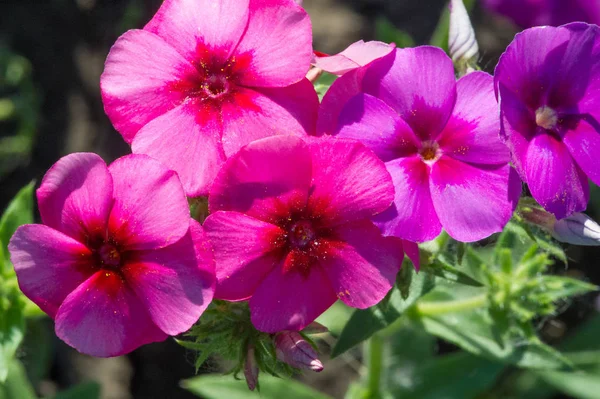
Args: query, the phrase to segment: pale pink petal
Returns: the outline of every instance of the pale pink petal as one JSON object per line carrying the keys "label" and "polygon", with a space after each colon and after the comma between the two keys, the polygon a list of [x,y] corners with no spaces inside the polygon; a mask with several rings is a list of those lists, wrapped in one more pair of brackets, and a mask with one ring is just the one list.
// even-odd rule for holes
{"label": "pale pink petal", "polygon": [[395,49],[395,44],[388,44],[377,41],[373,41],[365,42],[361,40],[352,44],[347,48],[338,54],[330,56],[321,56],[317,55],[313,61],[313,65],[327,72],[340,76],[354,69],[368,64],[377,59],[385,56]]}
{"label": "pale pink petal", "polygon": [[428,241],[440,234],[442,228],[432,202],[429,186],[429,167],[417,156],[406,158],[401,158],[385,164],[392,177],[393,183],[396,189],[394,201],[391,207],[373,219],[385,235],[389,235],[416,242]]}
{"label": "pale pink petal", "polygon": [[55,327],[57,336],[68,344],[82,353],[98,357],[110,357],[126,354],[143,345],[164,340],[168,337],[152,321],[145,307],[126,284],[122,276],[114,272],[98,271],[69,295],[58,310],[55,321]]}
{"label": "pale pink petal", "polygon": [[595,184],[600,185],[600,128],[597,121],[591,118],[584,117],[579,122],[576,128],[567,131],[563,138],[563,142],[579,166],[585,173],[589,179],[593,181]]}
{"label": "pale pink petal", "polygon": [[374,305],[381,301],[393,286],[402,263],[404,253],[401,240],[391,237],[383,237],[377,227],[369,219],[357,222],[341,225],[334,229],[332,233],[335,238],[335,245],[331,245],[328,255],[318,263],[326,273],[339,299],[349,306],[363,309]]}
{"label": "pale pink petal", "polygon": [[125,250],[137,250],[161,248],[174,243],[184,236],[188,230],[190,217],[188,203],[176,173],[168,169],[157,161],[144,155],[133,154],[120,158],[111,164],[109,169],[114,181],[114,203],[109,220],[109,235]]}
{"label": "pale pink petal", "polygon": [[202,108],[194,102],[188,102],[152,121],[142,128],[136,136],[132,144],[132,152],[140,154],[146,154],[158,160],[167,167],[177,172],[187,195],[193,197],[206,195],[220,167],[225,159],[221,143],[221,125],[218,112],[211,108]]}
{"label": "pale pink petal", "polygon": [[511,217],[519,198],[521,191],[521,181],[509,165],[488,166],[481,165],[477,167],[443,155],[432,167],[431,174],[430,188],[436,212],[444,228],[452,238],[464,242],[470,242],[480,240],[502,230]]}
{"label": "pale pink petal", "polygon": [[402,246],[405,253],[412,262],[415,268],[418,272],[420,268],[420,254],[419,247],[417,243],[405,240],[402,240]]}
{"label": "pale pink petal", "polygon": [[370,150],[360,143],[353,140],[333,138],[328,137],[311,141],[309,145],[312,156],[312,189],[309,197],[308,206],[314,216],[318,216],[322,225],[331,226],[350,221],[368,218],[388,208],[394,197],[394,189],[390,175],[387,171],[383,162]]}
{"label": "pale pink petal", "polygon": [[222,109],[223,131],[222,139],[224,151],[227,157],[232,155],[245,145],[255,140],[275,135],[289,135],[306,136],[307,132],[314,132],[319,104],[318,97],[313,86],[306,78],[293,85],[282,88],[260,88],[255,90],[240,88],[236,91],[237,103],[233,104],[225,102]]}
{"label": "pale pink petal", "polygon": [[549,134],[542,134],[533,138],[528,148],[525,166],[527,177],[527,183],[533,197],[547,210],[553,213],[559,220],[573,213],[585,210],[589,199],[589,186],[585,174],[572,158],[566,146]]}
{"label": "pale pink petal", "polygon": [[209,197],[209,208],[212,213],[220,210],[240,212],[261,220],[272,222],[276,222],[282,217],[288,217],[290,209],[304,210],[311,182],[312,166],[311,156],[307,146],[303,140],[297,137],[280,135],[255,141],[243,148],[226,162],[216,178]]}
{"label": "pale pink petal", "polygon": [[139,129],[149,122],[172,109],[184,101],[187,95],[184,91],[175,89],[180,82],[197,73],[193,65],[187,61],[172,47],[157,36],[144,30],[130,30],[120,37],[110,50],[100,82],[103,102],[106,113],[113,124],[127,142],[131,143]]}
{"label": "pale pink petal", "polygon": [[325,272],[317,264],[306,274],[293,270],[287,270],[282,266],[275,269],[265,278],[249,301],[252,323],[258,330],[269,333],[274,333],[285,330],[292,330],[299,331],[311,323],[337,300],[336,294]]}
{"label": "pale pink petal", "polygon": [[352,98],[346,105],[340,115],[337,137],[358,140],[376,153],[379,158],[386,162],[398,158],[416,154],[421,144],[407,123],[392,109],[382,101],[370,95],[361,93]]}
{"label": "pale pink petal", "polygon": [[250,0],[250,13],[248,27],[234,53],[239,55],[250,54],[252,58],[249,66],[249,70],[241,76],[241,81],[244,86],[261,87],[282,87],[298,82],[305,76],[309,69],[312,56],[312,32],[310,18],[303,8],[287,0]]}
{"label": "pale pink petal", "polygon": [[122,270],[128,285],[136,294],[138,298],[148,311],[153,322],[164,332],[170,335],[175,335],[185,332],[196,322],[212,300],[216,284],[214,258],[208,238],[199,223],[192,221],[188,233],[177,242],[163,249],[135,252],[127,260]]}
{"label": "pale pink petal", "polygon": [[499,138],[500,126],[498,105],[494,95],[493,76],[483,72],[473,72],[460,79],[457,83],[457,101],[451,117],[443,131],[438,138],[438,143],[445,154],[461,161],[483,164],[507,164],[510,159],[510,154],[507,146]]}
{"label": "pale pink petal", "polygon": [[54,318],[60,305],[69,294],[95,272],[91,251],[85,246],[72,238],[45,225],[25,225],[19,227],[11,239],[8,247],[21,291],[51,317]]}
{"label": "pale pink petal", "polygon": [[439,48],[427,46],[413,48],[397,49],[388,56],[374,62],[368,67],[363,80],[363,91],[381,99],[399,113],[402,118],[409,124],[414,132],[423,140],[435,139],[445,126],[453,110],[456,99],[456,83],[453,64],[450,58]]}
{"label": "pale pink petal", "polygon": [[261,282],[274,267],[281,262],[282,256],[281,249],[285,242],[285,232],[275,225],[261,221],[237,212],[226,212],[221,211],[210,214],[204,224],[205,231],[213,247],[216,264],[217,287],[215,297],[221,299],[233,301],[246,299],[252,295]]}
{"label": "pale pink petal", "polygon": [[238,43],[248,23],[249,0],[165,0],[161,7],[150,22],[143,29],[155,33],[180,52],[180,54],[188,59],[193,59],[197,45],[201,43],[216,48],[222,49],[229,54]]}
{"label": "pale pink petal", "polygon": [[63,157],[50,168],[44,177],[40,187],[37,191],[38,205],[43,223],[84,243],[90,238],[104,237],[109,213],[112,205],[113,189],[113,182],[105,162],[98,155],[90,153],[75,153]]}

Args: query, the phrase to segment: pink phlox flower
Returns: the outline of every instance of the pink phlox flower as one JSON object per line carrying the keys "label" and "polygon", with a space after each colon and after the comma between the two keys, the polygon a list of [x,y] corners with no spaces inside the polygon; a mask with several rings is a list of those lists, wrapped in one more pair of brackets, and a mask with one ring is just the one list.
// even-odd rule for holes
{"label": "pink phlox flower", "polygon": [[373,219],[385,234],[416,242],[427,241],[437,236],[443,227],[454,239],[467,242],[479,240],[501,230],[511,217],[521,191],[521,184],[516,174],[509,165],[509,152],[498,136],[500,128],[492,76],[482,72],[474,72],[456,81],[452,61],[441,49],[425,46],[411,49],[399,49],[367,66],[348,73],[337,80],[323,99],[319,117],[321,132],[359,140],[374,151],[384,162],[394,181],[395,197],[393,206]]}
{"label": "pink phlox flower", "polygon": [[373,153],[358,142],[331,138],[307,141],[291,136],[276,136],[252,142],[227,161],[215,180],[209,199],[211,214],[206,220],[204,226],[214,248],[218,283],[215,297],[232,301],[249,300],[252,322],[258,330],[271,333],[287,330],[303,330],[338,299],[352,307],[366,308],[379,302],[392,287],[403,258],[401,240],[384,236],[369,218],[388,208],[393,198],[393,185],[385,166]]}
{"label": "pink phlox flower", "polygon": [[146,155],[131,155],[118,159],[108,167],[99,156],[89,153],[75,153],[60,159],[46,174],[37,193],[39,208],[43,224],[22,225],[10,240],[9,249],[20,287],[23,293],[54,319],[57,336],[82,353],[103,357],[122,355],[148,343],[164,340],[169,335],[177,335],[189,329],[198,319],[212,299],[215,285],[214,262],[211,248],[200,225],[190,219],[186,197],[176,174]]}
{"label": "pink phlox flower", "polygon": [[600,3],[596,0],[484,0],[484,5],[491,10],[506,17],[522,28],[546,25],[556,26],[572,22],[580,21],[597,24],[600,24]]}
{"label": "pink phlox flower", "polygon": [[205,195],[224,160],[244,145],[254,140],[276,134],[304,135],[314,130],[318,105],[318,98],[312,84],[304,78],[309,68],[312,55],[312,38],[310,18],[300,6],[289,0],[166,0],[152,20],[141,30],[130,30],[120,37],[110,51],[101,80],[102,95],[106,112],[116,128],[131,146],[133,151],[154,157],[179,174],[186,193],[190,196]]}
{"label": "pink phlox flower", "polygon": [[390,53],[395,47],[394,43],[388,44],[377,41],[373,41],[365,42],[361,40],[352,44],[340,53],[333,55],[329,55],[318,52],[314,52],[312,64],[316,67],[333,74],[340,76],[350,71],[365,65]]}
{"label": "pink phlox flower", "polygon": [[518,34],[501,57],[495,72],[495,84],[501,107],[502,128],[501,134],[511,150],[513,163],[537,202],[560,219],[585,209],[589,199],[589,179],[596,184],[600,184],[600,27],[583,23],[575,23],[559,27],[532,28]]}

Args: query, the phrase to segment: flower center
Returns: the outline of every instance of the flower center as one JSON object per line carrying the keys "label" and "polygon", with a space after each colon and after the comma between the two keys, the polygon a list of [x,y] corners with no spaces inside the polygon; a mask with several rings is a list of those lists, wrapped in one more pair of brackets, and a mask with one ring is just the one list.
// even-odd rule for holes
{"label": "flower center", "polygon": [[419,153],[423,161],[428,162],[432,162],[437,160],[441,154],[440,155],[439,146],[435,141],[429,141],[423,143]]}
{"label": "flower center", "polygon": [[311,223],[305,220],[301,220],[293,224],[289,230],[288,238],[290,245],[294,248],[305,249],[316,237],[316,233]]}
{"label": "flower center", "polygon": [[536,110],[536,124],[541,127],[547,130],[551,130],[555,129],[558,121],[558,116],[555,110],[547,106],[542,106]]}
{"label": "flower center", "polygon": [[106,243],[101,246],[97,252],[101,263],[103,267],[114,268],[120,266],[121,260],[121,256],[118,250],[113,244]]}
{"label": "flower center", "polygon": [[207,96],[212,98],[216,98],[221,96],[229,91],[229,83],[227,77],[224,75],[212,74],[203,82],[202,88]]}

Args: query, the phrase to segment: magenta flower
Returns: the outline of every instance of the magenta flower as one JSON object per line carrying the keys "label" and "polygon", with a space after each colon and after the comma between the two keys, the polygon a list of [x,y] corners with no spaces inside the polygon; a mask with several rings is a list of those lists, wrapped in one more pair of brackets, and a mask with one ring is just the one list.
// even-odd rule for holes
{"label": "magenta flower", "polygon": [[340,53],[333,55],[328,55],[321,53],[315,52],[312,62],[314,66],[330,73],[340,76],[350,71],[366,65],[373,61],[382,57],[393,51],[395,44],[388,44],[377,41],[373,41],[365,42],[361,40],[352,44]]}
{"label": "magenta flower", "polygon": [[150,155],[178,173],[188,196],[205,195],[224,160],[244,145],[254,140],[276,134],[305,135],[305,131],[314,131],[318,105],[318,99],[313,87],[304,77],[309,69],[312,54],[310,18],[300,6],[289,0],[166,0],[152,20],[141,30],[130,30],[119,38],[111,50],[101,80],[102,94],[106,112],[116,128],[132,147],[133,152]]}
{"label": "magenta flower", "polygon": [[600,3],[596,0],[484,0],[484,5],[491,10],[508,18],[516,24],[523,28],[527,28],[535,26],[548,25],[556,26],[577,21],[587,22],[596,24],[600,23]]}
{"label": "magenta flower", "polygon": [[330,138],[306,142],[293,136],[278,136],[255,141],[228,160],[216,178],[208,200],[211,214],[203,224],[214,248],[217,276],[216,298],[234,301],[249,299],[252,323],[258,330],[271,333],[286,330],[301,330],[313,321],[339,298],[351,307],[364,308],[377,304],[392,287],[403,258],[401,240],[383,237],[370,218],[375,214],[388,208],[393,198],[393,185],[384,165],[373,153],[357,142]]}
{"label": "magenta flower", "polygon": [[335,82],[323,101],[319,118],[324,132],[334,132],[340,137],[357,139],[373,150],[384,161],[396,187],[394,205],[374,219],[385,235],[391,235],[417,242],[433,239],[441,232],[442,227],[455,239],[468,242],[481,239],[501,230],[510,218],[519,198],[521,186],[518,178],[509,165],[509,151],[498,137],[499,125],[492,77],[482,72],[471,73],[456,82],[452,62],[442,50],[430,46],[411,49],[399,49],[364,68],[358,69],[343,76]]}
{"label": "magenta flower", "polygon": [[533,197],[547,210],[560,219],[586,208],[589,197],[588,179],[600,185],[600,124],[600,30],[598,26],[576,23],[560,27],[533,28],[518,34],[502,56],[495,72],[495,82],[501,106],[502,134],[511,150],[513,162],[522,179],[527,183]]}
{"label": "magenta flower", "polygon": [[212,299],[215,284],[214,261],[210,246],[200,225],[190,219],[187,201],[177,175],[149,157],[142,155],[131,155],[119,159],[108,167],[99,156],[88,153],[75,153],[62,158],[47,172],[37,193],[43,225],[34,224],[21,226],[10,240],[9,249],[22,292],[54,319],[58,337],[82,353],[104,357],[122,355],[148,343],[164,340],[167,336],[182,333],[194,324]]}

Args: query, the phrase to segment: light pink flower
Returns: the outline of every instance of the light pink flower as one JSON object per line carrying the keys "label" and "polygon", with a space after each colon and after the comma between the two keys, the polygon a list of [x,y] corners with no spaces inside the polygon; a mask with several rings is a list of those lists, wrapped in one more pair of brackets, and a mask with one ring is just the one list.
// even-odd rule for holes
{"label": "light pink flower", "polygon": [[203,224],[214,248],[218,283],[215,297],[233,301],[248,299],[253,323],[258,330],[271,333],[286,330],[303,330],[338,299],[355,308],[366,308],[379,302],[392,287],[403,258],[402,243],[399,239],[383,237],[370,218],[390,206],[394,195],[391,178],[384,165],[371,151],[356,141],[330,138],[306,142],[294,136],[276,136],[253,142],[229,159],[216,178],[209,199],[211,214]]}
{"label": "light pink flower", "polygon": [[46,174],[37,195],[43,225],[35,224],[20,226],[10,241],[9,248],[21,291],[54,319],[58,337],[82,353],[103,357],[122,355],[144,344],[163,340],[169,335],[176,335],[189,329],[211,302],[214,290],[214,261],[210,246],[200,225],[190,219],[187,201],[177,175],[156,161],[144,155],[131,155],[119,159],[108,167],[98,155],[87,153],[75,153],[62,158]]}
{"label": "light pink flower", "polygon": [[304,369],[319,372],[324,369],[322,362],[318,359],[318,355],[316,351],[309,342],[307,342],[297,331],[283,331],[276,334],[274,338],[274,343],[276,350],[277,359],[294,367],[300,369]]}
{"label": "light pink flower", "polygon": [[133,152],[147,154],[159,160],[179,174],[186,192],[190,196],[206,195],[222,162],[242,146],[256,139],[278,134],[304,135],[306,131],[313,131],[318,107],[318,99],[313,87],[304,77],[309,69],[312,52],[312,37],[309,17],[301,7],[289,0],[166,0],[152,20],[141,30],[130,30],[119,38],[111,50],[101,80],[102,94],[106,112],[116,128],[132,147]]}
{"label": "light pink flower", "polygon": [[348,72],[365,65],[388,54],[393,51],[395,47],[394,43],[388,44],[377,41],[373,41],[365,42],[361,40],[352,44],[340,53],[333,55],[327,55],[322,53],[316,52],[313,58],[312,64],[316,67],[333,74],[340,76]]}

